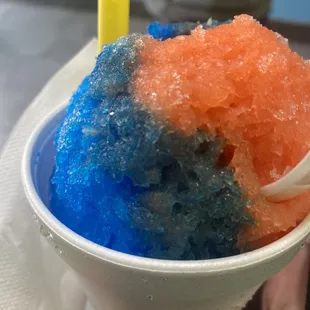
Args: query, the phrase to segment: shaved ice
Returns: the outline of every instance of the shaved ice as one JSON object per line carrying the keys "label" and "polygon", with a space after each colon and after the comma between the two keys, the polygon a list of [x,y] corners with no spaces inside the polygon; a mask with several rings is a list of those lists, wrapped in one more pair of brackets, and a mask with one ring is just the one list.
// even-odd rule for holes
{"label": "shaved ice", "polygon": [[156,22],[148,27],[149,35],[132,34],[104,47],[91,74],[87,76],[71,99],[64,121],[60,125],[55,140],[56,150],[55,167],[51,182],[51,210],[56,217],[71,229],[85,238],[111,249],[139,256],[163,259],[192,260],[224,257],[234,255],[263,246],[280,238],[299,224],[309,212],[309,192],[282,203],[270,203],[260,194],[260,187],[275,181],[287,173],[308,153],[310,146],[310,100],[310,64],[291,51],[286,40],[280,35],[269,30],[247,15],[242,15],[222,24],[212,20],[204,24],[184,23],[162,25]]}

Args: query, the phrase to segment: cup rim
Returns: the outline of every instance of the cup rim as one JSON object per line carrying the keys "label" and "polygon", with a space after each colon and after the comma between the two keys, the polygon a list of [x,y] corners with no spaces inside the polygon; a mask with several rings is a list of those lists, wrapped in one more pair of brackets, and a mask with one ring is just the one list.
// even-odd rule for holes
{"label": "cup rim", "polygon": [[233,256],[222,258],[203,260],[190,261],[168,260],[157,259],[141,257],[116,251],[97,244],[81,236],[70,229],[60,222],[43,203],[36,191],[31,172],[31,161],[33,148],[42,130],[58,115],[65,110],[69,103],[65,102],[59,105],[37,124],[26,143],[22,157],[21,172],[22,183],[26,196],[31,207],[36,216],[55,234],[71,246],[90,255],[94,258],[127,268],[143,270],[152,272],[171,273],[206,273],[210,274],[218,272],[228,272],[236,269],[240,270],[260,264],[261,264],[284,254],[297,244],[303,242],[310,233],[310,214],[294,229],[282,238],[270,244],[258,249],[245,253]]}

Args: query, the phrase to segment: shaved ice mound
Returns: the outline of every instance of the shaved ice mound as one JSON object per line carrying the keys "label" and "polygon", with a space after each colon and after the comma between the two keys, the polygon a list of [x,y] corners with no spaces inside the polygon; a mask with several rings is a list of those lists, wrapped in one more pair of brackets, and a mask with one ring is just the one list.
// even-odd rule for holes
{"label": "shaved ice mound", "polygon": [[136,34],[121,38],[115,43],[105,46],[92,73],[86,78],[72,98],[65,118],[58,131],[55,140],[56,149],[55,168],[51,181],[51,210],[56,217],[75,232],[92,241],[115,250],[139,256],[163,259],[190,260],[226,257],[265,245],[278,239],[294,228],[309,212],[308,202],[309,192],[284,203],[269,203],[260,193],[260,187],[281,178],[300,161],[309,150],[310,109],[310,68],[308,63],[291,51],[285,39],[262,26],[249,16],[243,15],[221,25],[217,22],[202,24],[183,23],[164,25],[156,23],[147,28],[152,36]]}

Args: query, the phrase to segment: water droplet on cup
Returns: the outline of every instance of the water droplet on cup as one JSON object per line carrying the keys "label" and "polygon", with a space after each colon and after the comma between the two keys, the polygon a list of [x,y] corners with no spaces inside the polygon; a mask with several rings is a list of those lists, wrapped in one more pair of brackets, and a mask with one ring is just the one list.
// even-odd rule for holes
{"label": "water droplet on cup", "polygon": [[54,238],[52,234],[44,224],[41,224],[40,227],[40,231],[41,235],[47,239],[48,241],[52,241]]}
{"label": "water droplet on cup", "polygon": [[40,227],[40,232],[42,236],[47,237],[51,234],[50,233],[44,224],[41,224]]}
{"label": "water droplet on cup", "polygon": [[153,295],[148,295],[147,298],[152,301],[154,299]]}
{"label": "water droplet on cup", "polygon": [[301,249],[305,247],[305,243],[302,243],[300,247],[301,247]]}
{"label": "water droplet on cup", "polygon": [[149,283],[148,282],[148,280],[146,279],[142,279],[142,282],[145,284]]}
{"label": "water droplet on cup", "polygon": [[39,221],[38,217],[34,214],[32,216],[36,223],[39,223]]}
{"label": "water droplet on cup", "polygon": [[46,237],[48,241],[52,241],[54,238],[52,234],[50,232]]}
{"label": "water droplet on cup", "polygon": [[59,255],[63,255],[63,250],[62,250],[57,246],[55,246],[55,250]]}

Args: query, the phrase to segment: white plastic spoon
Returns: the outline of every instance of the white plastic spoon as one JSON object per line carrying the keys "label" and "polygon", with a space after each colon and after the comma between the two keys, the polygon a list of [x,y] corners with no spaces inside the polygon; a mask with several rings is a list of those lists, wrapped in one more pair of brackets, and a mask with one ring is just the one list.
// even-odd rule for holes
{"label": "white plastic spoon", "polygon": [[265,196],[268,201],[276,202],[280,202],[288,200],[293,198],[309,190],[310,190],[310,150],[305,157],[300,161],[298,165],[294,168],[282,178],[275,182],[267,185],[261,188],[261,193]]}

